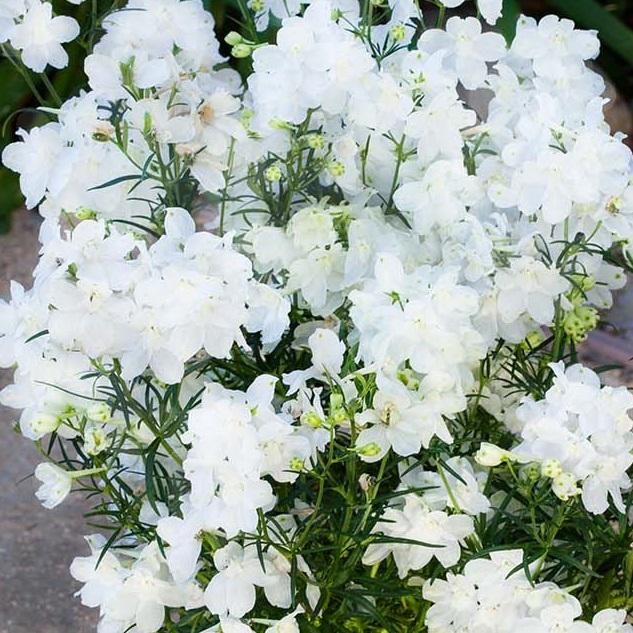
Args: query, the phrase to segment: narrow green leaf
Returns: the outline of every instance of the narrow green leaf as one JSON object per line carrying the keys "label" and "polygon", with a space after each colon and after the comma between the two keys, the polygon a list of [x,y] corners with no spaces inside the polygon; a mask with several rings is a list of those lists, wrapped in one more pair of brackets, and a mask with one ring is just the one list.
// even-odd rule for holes
{"label": "narrow green leaf", "polygon": [[505,38],[509,45],[515,37],[517,22],[521,12],[519,2],[518,0],[503,0],[502,16],[497,22],[496,27]]}

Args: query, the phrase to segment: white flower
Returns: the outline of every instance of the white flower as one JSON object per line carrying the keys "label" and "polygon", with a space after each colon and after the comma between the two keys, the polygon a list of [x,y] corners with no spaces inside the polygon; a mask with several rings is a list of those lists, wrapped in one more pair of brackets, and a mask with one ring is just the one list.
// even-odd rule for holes
{"label": "white flower", "polygon": [[436,467],[437,472],[425,471],[418,467],[412,468],[405,466],[401,477],[402,485],[412,488],[423,489],[422,496],[425,502],[433,509],[442,510],[448,507],[455,511],[462,512],[473,515],[487,512],[490,507],[490,502],[482,492],[485,482],[485,477],[482,472],[476,473],[468,460],[462,457],[451,457],[442,464],[438,463]]}
{"label": "white flower", "polygon": [[10,143],[2,152],[2,161],[6,167],[20,174],[20,187],[26,198],[26,204],[29,209],[36,206],[47,192],[55,193],[59,191],[64,184],[70,173],[70,165],[63,159],[64,149],[64,143],[60,137],[58,124],[50,123],[43,126],[34,128],[28,132],[21,129],[17,131],[23,142]]}
{"label": "white flower", "polygon": [[74,19],[66,16],[52,16],[52,3],[35,0],[30,2],[23,20],[10,30],[10,41],[12,46],[21,52],[21,58],[24,64],[32,70],[39,73],[44,71],[47,65],[60,69],[65,67],[68,63],[68,56],[60,44],[74,40],[79,34],[79,25]]}
{"label": "white flower", "polygon": [[475,202],[479,196],[476,178],[467,173],[461,161],[439,160],[431,164],[420,181],[404,183],[395,193],[394,199],[399,209],[412,216],[414,229],[421,235],[428,235],[434,227],[451,225],[463,218],[467,211],[467,207]]}
{"label": "white flower", "polygon": [[446,61],[456,72],[463,86],[469,90],[479,88],[484,82],[487,75],[487,62],[497,61],[505,55],[506,49],[505,41],[500,34],[488,32],[483,34],[481,24],[477,19],[470,17],[464,19],[453,17],[447,21],[445,31],[438,29],[430,29],[423,32],[418,44],[419,48],[429,53],[433,53],[439,50],[447,50]]}
{"label": "white flower", "polygon": [[128,117],[129,122],[144,134],[152,133],[159,143],[183,143],[191,140],[195,133],[194,123],[191,117],[186,115],[178,115],[174,112],[175,108],[169,109],[167,99],[143,99],[134,103]]}
{"label": "white flower", "polygon": [[497,272],[495,282],[499,290],[497,302],[500,317],[506,323],[511,323],[519,319],[522,314],[526,313],[537,323],[543,325],[549,325],[554,317],[554,303],[558,296],[568,288],[569,284],[559,273],[556,269],[547,266],[542,262],[527,256],[512,260],[509,269],[502,269]]}
{"label": "white flower", "polygon": [[247,302],[248,306],[248,321],[245,326],[249,332],[261,332],[263,344],[268,344],[278,343],[290,323],[289,315],[290,309],[290,302],[278,291],[267,285],[253,282],[249,285]]}
{"label": "white flower", "polygon": [[0,43],[3,43],[10,39],[12,33],[15,27],[16,20],[22,17],[26,11],[26,0],[6,0],[0,7]]}
{"label": "white flower", "polygon": [[552,366],[557,375],[544,400],[536,401],[526,398],[517,411],[517,416],[522,424],[522,441],[515,452],[538,462],[559,461],[561,473],[552,480],[552,489],[563,501],[581,492],[583,504],[593,514],[602,514],[607,510],[609,495],[620,512],[624,510],[621,490],[631,485],[627,472],[633,461],[630,451],[633,446],[633,422],[627,412],[633,408],[633,397],[623,388],[600,387],[599,378],[590,370],[577,366],[570,367],[563,373],[561,366]]}
{"label": "white flower", "polygon": [[[393,554],[400,578],[404,578],[410,570],[420,570],[435,557],[445,568],[456,564],[461,554],[460,545],[468,535],[473,534],[474,526],[472,518],[461,514],[449,515],[443,512],[430,510],[421,498],[414,493],[406,495],[403,511],[392,507],[386,510],[372,532],[387,537],[384,543],[371,543],[363,556],[363,564],[373,565]],[[389,538],[411,540],[411,543],[389,542]]]}
{"label": "white flower", "polygon": [[461,159],[464,142],[461,131],[476,124],[476,112],[466,109],[454,91],[444,90],[431,99],[424,99],[422,107],[408,116],[406,123],[405,131],[408,136],[419,140],[417,150],[418,158],[426,164],[440,156],[452,159]]}
{"label": "white flower", "polygon": [[236,618],[240,618],[249,612],[255,604],[255,587],[267,585],[266,576],[259,559],[256,547],[252,546],[244,548],[237,543],[232,542],[215,552],[213,559],[217,572],[213,577],[205,590],[205,604],[212,613],[222,616],[229,615]]}
{"label": "white flower", "polygon": [[477,0],[477,6],[482,16],[488,24],[494,25],[501,16],[503,3],[503,0]]}
{"label": "white flower", "polygon": [[512,453],[489,443],[482,442],[479,449],[475,455],[475,461],[482,466],[493,467],[500,465],[505,460],[514,461],[515,459]]}
{"label": "white flower", "polygon": [[377,379],[378,390],[374,396],[373,407],[364,411],[356,416],[356,423],[364,427],[356,439],[356,448],[361,459],[368,462],[380,461],[390,448],[398,455],[407,456],[418,452],[423,444],[427,448],[433,436],[437,435],[446,442],[450,442],[452,438],[443,420],[426,401],[404,386],[401,382],[379,375]]}
{"label": "white flower", "polygon": [[72,478],[71,474],[59,467],[48,462],[45,462],[38,465],[35,470],[35,476],[41,483],[40,488],[36,491],[36,495],[44,507],[51,509],[57,506],[63,502],[70,492],[72,487]]}
{"label": "white flower", "polygon": [[626,622],[627,615],[623,609],[603,609],[596,614],[592,621],[592,625],[596,633],[629,633],[633,630],[633,626]]}
{"label": "white flower", "polygon": [[511,49],[520,56],[533,60],[535,74],[547,77],[560,77],[565,73],[574,72],[574,67],[586,60],[595,58],[599,51],[599,43],[596,31],[583,31],[574,29],[574,23],[567,19],[560,19],[554,15],[548,15],[541,19],[538,25],[534,19],[522,17],[519,21],[516,35]]}

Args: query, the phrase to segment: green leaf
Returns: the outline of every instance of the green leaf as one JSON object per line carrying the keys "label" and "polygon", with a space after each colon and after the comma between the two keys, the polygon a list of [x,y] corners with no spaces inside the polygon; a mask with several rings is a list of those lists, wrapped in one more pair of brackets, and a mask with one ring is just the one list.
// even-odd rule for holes
{"label": "green leaf", "polygon": [[496,27],[505,38],[509,45],[515,37],[517,22],[521,12],[519,2],[518,0],[503,0],[502,16],[497,22]]}
{"label": "green leaf", "polygon": [[550,4],[562,13],[571,18],[580,26],[598,30],[599,36],[607,46],[616,52],[630,64],[633,64],[633,31],[625,26],[620,20],[594,0],[549,0]]}

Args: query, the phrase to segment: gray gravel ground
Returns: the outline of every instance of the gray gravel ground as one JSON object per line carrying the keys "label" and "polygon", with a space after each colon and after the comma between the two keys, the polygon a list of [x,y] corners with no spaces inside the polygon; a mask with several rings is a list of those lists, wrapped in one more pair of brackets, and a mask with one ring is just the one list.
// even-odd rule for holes
{"label": "gray gravel ground", "polygon": [[[0,406],[0,633],[89,633],[95,630],[96,614],[80,604],[79,599],[72,597],[78,586],[69,575],[68,566],[76,554],[87,554],[87,546],[81,537],[88,529],[84,526],[82,502],[78,497],[51,511],[43,509],[34,496],[35,484],[30,476],[39,460],[37,452],[31,443],[14,432],[12,426],[16,412]],[[28,287],[31,282],[31,273],[37,258],[37,234],[39,223],[34,213],[19,211],[14,216],[13,228],[10,234],[0,236],[0,294],[6,297],[11,279],[16,279]],[[10,379],[10,371],[0,370],[0,386],[5,386]]]}

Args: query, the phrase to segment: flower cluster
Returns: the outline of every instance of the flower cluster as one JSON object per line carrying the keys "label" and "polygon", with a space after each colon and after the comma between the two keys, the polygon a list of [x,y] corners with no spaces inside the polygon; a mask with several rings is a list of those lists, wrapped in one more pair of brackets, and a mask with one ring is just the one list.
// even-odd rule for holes
{"label": "flower cluster", "polygon": [[521,442],[513,451],[518,460],[538,462],[544,475],[552,479],[552,490],[563,500],[582,492],[583,503],[590,512],[601,514],[608,508],[608,495],[621,512],[626,512],[621,490],[627,490],[631,484],[627,472],[633,461],[633,421],[627,413],[633,408],[633,397],[625,387],[614,388],[607,386],[601,388],[599,378],[594,372],[581,365],[574,365],[566,369],[561,362],[552,366],[555,376],[552,387],[547,391],[543,400],[535,401],[528,397],[515,412],[521,427]]}
{"label": "flower cluster", "polygon": [[[475,7],[488,25],[468,13],[473,3],[392,1],[239,2],[244,31],[226,37],[241,77],[221,51],[211,15],[199,0],[132,0],[103,19],[101,36],[85,60],[88,89],[47,114],[51,122],[25,131],[3,151],[3,164],[18,173],[28,207],[40,206],[42,249],[31,289],[13,283],[11,300],[0,303],[0,366],[15,367],[14,381],[0,393],[2,403],[21,411],[19,428],[46,456],[35,472],[43,505],[57,507],[73,491],[87,494],[106,534],[88,538],[92,553],[72,563],[83,603],[101,610],[100,633],[305,633],[323,630],[381,633],[493,631],[625,633],[625,610],[633,607],[631,538],[632,398],[624,388],[602,387],[596,374],[578,365],[564,369],[633,266],[633,168],[630,151],[603,121],[603,79],[585,64],[599,53],[597,36],[559,18],[520,18],[512,43],[491,28],[502,13],[500,0],[480,0]],[[64,64],[57,48],[75,29],[46,2],[18,0],[0,8],[0,35],[25,66]]]}
{"label": "flower cluster", "polygon": [[506,550],[491,553],[490,559],[480,558],[469,561],[465,566],[462,574],[447,574],[446,580],[426,581],[423,590],[424,597],[433,603],[428,612],[427,620],[430,633],[449,632],[491,632],[552,633],[556,631],[575,633],[608,633],[612,631],[631,631],[631,625],[624,623],[625,614],[622,610],[606,609],[597,613],[590,624],[578,620],[583,610],[578,600],[566,591],[549,582],[533,584],[522,566],[522,554],[520,550]]}

